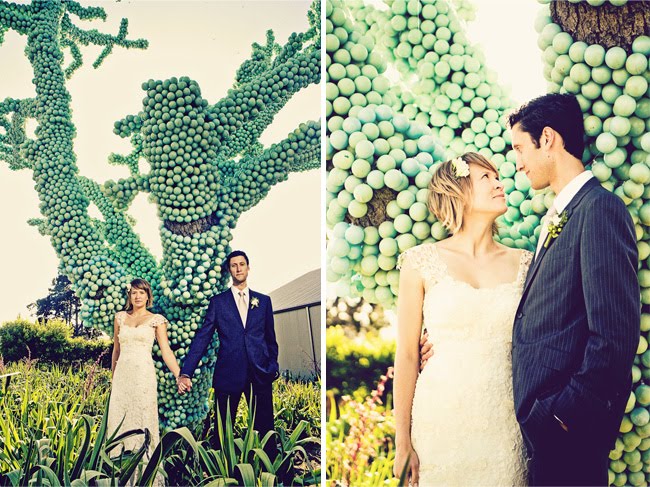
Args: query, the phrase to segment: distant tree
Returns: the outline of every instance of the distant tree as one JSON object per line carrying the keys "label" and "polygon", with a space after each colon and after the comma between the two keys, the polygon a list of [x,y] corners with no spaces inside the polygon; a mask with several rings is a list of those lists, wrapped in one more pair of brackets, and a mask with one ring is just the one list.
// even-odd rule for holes
{"label": "distant tree", "polygon": [[46,297],[39,299],[35,302],[28,305],[28,309],[35,312],[37,319],[44,321],[52,320],[58,318],[63,320],[72,326],[74,336],[87,335],[88,330],[84,328],[83,323],[79,317],[81,302],[72,288],[72,284],[66,275],[60,274],[53,281]]}

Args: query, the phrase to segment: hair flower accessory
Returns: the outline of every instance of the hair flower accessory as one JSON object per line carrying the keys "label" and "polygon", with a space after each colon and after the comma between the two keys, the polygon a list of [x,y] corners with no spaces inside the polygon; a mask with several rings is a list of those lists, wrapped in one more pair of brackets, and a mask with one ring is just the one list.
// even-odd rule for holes
{"label": "hair flower accessory", "polygon": [[567,222],[568,218],[566,211],[564,211],[558,215],[554,215],[550,220],[548,227],[548,235],[544,244],[544,248],[548,248],[552,240],[558,237],[562,230],[565,223]]}
{"label": "hair flower accessory", "polygon": [[259,299],[257,297],[253,297],[251,300],[251,309],[259,306]]}
{"label": "hair flower accessory", "polygon": [[457,178],[469,176],[470,172],[469,171],[469,167],[466,161],[463,160],[462,157],[457,157],[451,160],[451,164],[454,169],[455,175]]}

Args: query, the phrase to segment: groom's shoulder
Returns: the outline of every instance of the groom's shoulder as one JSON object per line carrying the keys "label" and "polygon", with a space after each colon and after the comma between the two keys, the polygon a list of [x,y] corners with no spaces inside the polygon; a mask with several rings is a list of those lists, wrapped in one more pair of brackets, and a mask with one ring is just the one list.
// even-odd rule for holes
{"label": "groom's shoulder", "polygon": [[212,296],[211,301],[219,301],[223,299],[228,296],[228,293],[232,293],[232,292],[229,287],[228,289],[225,290]]}
{"label": "groom's shoulder", "polygon": [[580,208],[587,212],[604,212],[608,213],[612,212],[621,211],[626,214],[628,213],[624,202],[620,197],[600,185],[596,185],[593,189],[586,194]]}
{"label": "groom's shoulder", "polygon": [[251,288],[251,296],[258,297],[259,299],[270,300],[270,296],[253,290]]}

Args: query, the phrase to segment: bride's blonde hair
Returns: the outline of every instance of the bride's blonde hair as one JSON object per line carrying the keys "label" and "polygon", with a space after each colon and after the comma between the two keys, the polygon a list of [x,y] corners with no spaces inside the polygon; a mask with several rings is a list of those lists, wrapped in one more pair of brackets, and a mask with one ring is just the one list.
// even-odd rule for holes
{"label": "bride's blonde hair", "polygon": [[[462,228],[464,209],[471,203],[472,187],[470,176],[457,176],[452,160],[448,160],[439,164],[429,184],[428,208],[435,216],[448,230],[451,234],[455,234]],[[474,164],[498,174],[496,166],[479,153],[469,152],[459,156],[467,165]],[[498,230],[495,222],[492,229],[493,235],[497,234]]]}

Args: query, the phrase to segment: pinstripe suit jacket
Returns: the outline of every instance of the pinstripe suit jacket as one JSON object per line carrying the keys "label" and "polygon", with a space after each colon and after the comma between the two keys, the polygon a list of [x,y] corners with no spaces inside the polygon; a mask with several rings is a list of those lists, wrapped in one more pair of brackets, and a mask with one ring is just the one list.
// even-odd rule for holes
{"label": "pinstripe suit jacket", "polygon": [[633,222],[622,201],[592,179],[581,188],[566,208],[568,219],[561,232],[547,247],[543,247],[530,268],[513,327],[513,384],[516,413],[528,447],[534,451],[547,437],[548,428],[559,428],[555,415],[569,427],[569,434],[581,435],[598,449],[611,448],[617,435],[631,387],[631,370],[640,335],[640,297],[637,277],[638,255]]}

